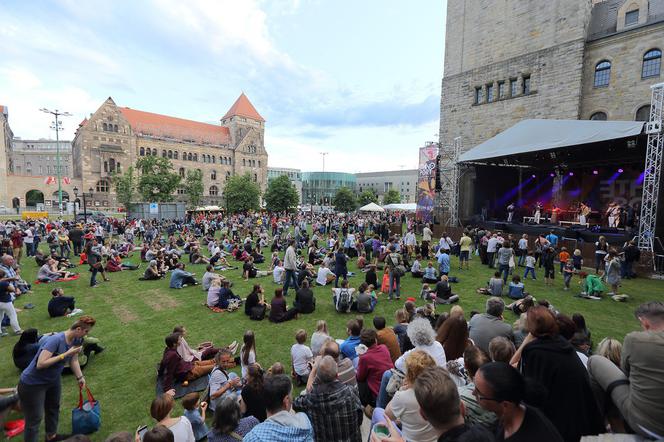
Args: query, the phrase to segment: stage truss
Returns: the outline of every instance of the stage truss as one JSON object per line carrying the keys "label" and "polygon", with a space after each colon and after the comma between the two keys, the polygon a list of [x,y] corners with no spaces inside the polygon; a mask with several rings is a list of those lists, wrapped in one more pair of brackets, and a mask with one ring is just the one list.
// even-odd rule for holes
{"label": "stage truss", "polygon": [[662,122],[664,102],[664,82],[651,86],[652,94],[650,113],[650,118],[646,125],[646,131],[648,138],[644,173],[643,192],[639,225],[638,246],[640,250],[654,252],[655,233],[660,182],[663,152],[663,143]]}
{"label": "stage truss", "polygon": [[459,192],[460,170],[458,160],[462,146],[461,137],[456,137],[451,146],[440,146],[439,151],[439,164],[440,190],[437,194],[438,198],[437,205],[441,211],[440,217],[441,223],[447,226],[455,227],[459,225],[458,209],[459,201]]}

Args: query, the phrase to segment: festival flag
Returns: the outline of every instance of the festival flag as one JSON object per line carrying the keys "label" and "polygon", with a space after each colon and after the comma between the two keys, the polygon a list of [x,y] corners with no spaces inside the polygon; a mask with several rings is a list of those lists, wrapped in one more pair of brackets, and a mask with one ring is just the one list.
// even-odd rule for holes
{"label": "festival flag", "polygon": [[56,178],[52,176],[47,176],[44,181],[44,184],[48,185],[56,183]]}

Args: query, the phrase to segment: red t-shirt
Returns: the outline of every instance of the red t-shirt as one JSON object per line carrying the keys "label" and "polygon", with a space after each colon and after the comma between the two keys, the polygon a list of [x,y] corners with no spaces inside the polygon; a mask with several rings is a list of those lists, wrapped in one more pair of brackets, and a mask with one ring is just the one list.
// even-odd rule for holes
{"label": "red t-shirt", "polygon": [[368,349],[364,354],[359,356],[359,359],[356,378],[360,382],[367,382],[369,388],[374,395],[378,395],[383,374],[387,370],[393,368],[392,360],[388,348],[382,344],[377,344]]}

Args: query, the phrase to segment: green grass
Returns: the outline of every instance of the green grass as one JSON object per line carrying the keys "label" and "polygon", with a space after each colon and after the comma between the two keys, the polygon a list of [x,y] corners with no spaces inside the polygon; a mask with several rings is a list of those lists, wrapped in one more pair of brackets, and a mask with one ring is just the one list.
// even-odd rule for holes
{"label": "green grass", "polygon": [[[141,424],[152,424],[148,408],[155,395],[156,366],[162,355],[164,338],[177,324],[184,324],[188,330],[188,342],[193,346],[200,342],[210,340],[219,345],[242,339],[245,330],[253,328],[257,337],[257,359],[265,368],[278,360],[288,365],[295,331],[303,327],[311,336],[317,319],[327,319],[332,336],[345,339],[345,323],[354,316],[334,313],[329,288],[316,287],[314,291],[317,298],[316,313],[282,324],[250,321],[241,311],[230,313],[214,313],[201,305],[207,298],[199,286],[178,290],[168,289],[168,280],[142,282],[137,280],[143,269],[110,274],[111,282],[102,282],[100,288],[88,289],[89,273],[85,265],[77,269],[82,275],[80,280],[59,284],[42,284],[34,286],[34,293],[22,297],[14,304],[19,308],[29,301],[37,307],[18,314],[22,328],[36,327],[43,332],[65,330],[73,321],[68,318],[49,319],[46,308],[52,288],[62,286],[66,294],[76,296],[76,306],[98,319],[91,335],[100,338],[106,351],[98,356],[94,356],[85,371],[88,384],[101,405],[103,423],[101,431],[93,436],[93,440],[102,440],[110,433],[125,430],[132,431]],[[526,290],[538,298],[545,298],[566,315],[581,311],[585,316],[595,343],[606,336],[622,339],[625,334],[639,328],[632,312],[637,304],[654,299],[661,299],[663,282],[641,279],[625,281],[621,291],[630,295],[628,303],[618,303],[611,300],[590,301],[572,297],[576,290],[562,291],[562,279],[557,275],[554,287],[544,287],[541,270],[536,281],[526,281]],[[481,265],[475,256],[469,270],[451,272],[461,280],[452,287],[461,298],[459,303],[467,314],[472,310],[482,311],[487,297],[476,294],[475,289],[484,285],[493,271]],[[17,337],[0,338],[0,387],[10,387],[17,384],[19,375],[10,354]],[[70,431],[71,410],[77,402],[77,388],[72,375],[63,378],[63,395],[61,405],[60,432]],[[234,283],[233,292],[245,298],[255,281],[262,283],[269,301],[276,286],[269,277],[243,282],[239,270],[224,272]],[[394,313],[400,304],[381,295],[374,315],[384,315],[393,324]],[[402,281],[402,301],[408,296],[419,298],[420,282],[407,275]],[[23,258],[23,276],[33,281],[37,269],[34,259]],[[205,270],[203,265],[186,266],[200,278]],[[350,279],[351,286],[357,287],[365,275],[360,273]],[[512,323],[517,317],[506,311],[506,320]],[[366,315],[365,323],[370,325],[373,315]],[[438,312],[449,311],[450,306],[437,308]],[[458,265],[457,258],[452,257],[452,268]],[[291,290],[288,297],[291,304],[295,293]],[[356,271],[354,259],[348,268]],[[138,263],[138,251],[132,259]]]}

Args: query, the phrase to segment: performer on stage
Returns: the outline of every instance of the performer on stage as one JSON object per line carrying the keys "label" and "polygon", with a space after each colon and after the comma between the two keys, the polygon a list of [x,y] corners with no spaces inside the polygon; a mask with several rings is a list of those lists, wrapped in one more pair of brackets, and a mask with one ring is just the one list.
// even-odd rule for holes
{"label": "performer on stage", "polygon": [[554,203],[551,210],[551,214],[550,223],[554,225],[558,223],[558,219],[560,212],[561,214],[562,209],[558,208]]}
{"label": "performer on stage", "polygon": [[580,206],[579,218],[579,222],[582,226],[587,224],[587,218],[590,214],[591,212],[591,208],[584,202],[582,202]]}
{"label": "performer on stage", "polygon": [[608,227],[617,228],[619,223],[620,217],[620,208],[616,202],[611,202],[608,207],[605,214],[606,214],[608,221]]}
{"label": "performer on stage", "polygon": [[515,209],[515,205],[513,202],[508,206],[507,207],[507,211],[508,215],[507,218],[507,222],[510,223],[512,222],[513,216]]}
{"label": "performer on stage", "polygon": [[543,208],[543,207],[542,203],[538,201],[535,206],[534,221],[537,225],[538,224],[540,223],[541,212]]}

